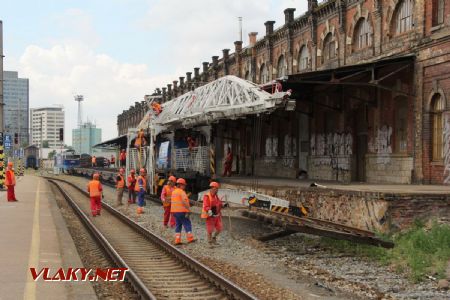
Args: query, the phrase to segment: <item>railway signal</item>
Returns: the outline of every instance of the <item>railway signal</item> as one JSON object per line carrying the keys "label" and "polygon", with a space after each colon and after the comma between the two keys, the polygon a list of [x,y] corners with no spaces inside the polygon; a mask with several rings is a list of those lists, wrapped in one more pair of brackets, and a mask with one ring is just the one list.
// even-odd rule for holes
{"label": "railway signal", "polygon": [[59,141],[64,141],[64,128],[59,128]]}

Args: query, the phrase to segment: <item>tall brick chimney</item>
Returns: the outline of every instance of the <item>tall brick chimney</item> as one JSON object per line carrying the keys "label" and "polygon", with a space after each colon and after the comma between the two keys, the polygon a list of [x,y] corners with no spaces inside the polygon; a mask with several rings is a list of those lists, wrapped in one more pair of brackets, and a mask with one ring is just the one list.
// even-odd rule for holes
{"label": "tall brick chimney", "polygon": [[257,36],[258,33],[256,32],[251,32],[247,35],[249,35],[249,46],[252,47],[256,44]]}
{"label": "tall brick chimney", "polygon": [[318,7],[318,1],[316,0],[308,0],[308,11],[312,11],[314,9]]}
{"label": "tall brick chimney", "polygon": [[229,53],[230,49],[223,49],[222,52],[223,52],[223,56],[224,60],[228,60],[229,56]]}
{"label": "tall brick chimney", "polygon": [[274,29],[274,25],[275,21],[266,21],[264,24],[266,28],[266,36],[272,34]]}
{"label": "tall brick chimney", "polygon": [[167,97],[166,90],[168,88],[164,87],[162,89],[162,96],[163,102],[166,102],[167,101]]}
{"label": "tall brick chimney", "polygon": [[212,56],[212,65],[213,67],[217,67],[218,63],[219,56]]}
{"label": "tall brick chimney", "polygon": [[178,81],[174,80],[173,83],[173,93],[174,97],[177,97],[178,95],[178,87],[177,85]]}
{"label": "tall brick chimney", "polygon": [[207,82],[208,80],[208,70],[209,62],[204,62],[202,63],[203,67],[202,80],[203,82]]}
{"label": "tall brick chimney", "polygon": [[186,72],[186,78],[187,84],[191,83],[192,79],[192,72]]}
{"label": "tall brick chimney", "polygon": [[235,51],[236,53],[240,53],[242,50],[242,46],[243,42],[241,41],[235,41],[234,43],[235,47]]}
{"label": "tall brick chimney", "polygon": [[167,92],[168,96],[168,100],[172,99],[172,84],[167,84],[167,88],[168,90]]}
{"label": "tall brick chimney", "polygon": [[201,68],[197,67],[195,68],[194,69],[194,80],[199,80],[200,74],[200,69]]}
{"label": "tall brick chimney", "polygon": [[289,24],[293,22],[294,20],[294,13],[296,9],[294,8],[288,8],[284,10],[285,18],[285,24]]}

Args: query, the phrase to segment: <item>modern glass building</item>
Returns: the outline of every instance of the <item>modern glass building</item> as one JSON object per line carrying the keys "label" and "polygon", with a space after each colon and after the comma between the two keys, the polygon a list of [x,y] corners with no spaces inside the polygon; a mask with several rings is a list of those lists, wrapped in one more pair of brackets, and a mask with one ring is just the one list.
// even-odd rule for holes
{"label": "modern glass building", "polygon": [[18,78],[18,72],[14,71],[4,71],[3,74],[4,83],[3,87],[4,91],[4,108],[3,112],[4,116],[4,125],[5,133],[13,136],[18,132],[19,142],[21,146],[30,144],[29,143],[29,80],[25,78]]}
{"label": "modern glass building", "polygon": [[90,122],[88,122],[81,125],[81,128],[73,129],[72,132],[72,147],[75,149],[76,153],[85,154],[92,154],[92,147],[97,144],[101,142],[101,129],[96,127],[96,125]]}

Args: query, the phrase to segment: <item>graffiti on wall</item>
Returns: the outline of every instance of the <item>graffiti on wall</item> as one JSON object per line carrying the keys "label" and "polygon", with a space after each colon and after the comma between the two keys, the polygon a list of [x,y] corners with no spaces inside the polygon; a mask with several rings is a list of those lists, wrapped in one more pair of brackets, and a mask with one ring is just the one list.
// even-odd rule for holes
{"label": "graffiti on wall", "polygon": [[444,129],[443,133],[444,143],[443,155],[444,161],[444,184],[449,184],[450,182],[450,113],[445,113],[444,116]]}
{"label": "graffiti on wall", "polygon": [[382,127],[378,129],[376,134],[371,140],[369,143],[369,148],[370,152],[380,154],[388,154],[392,153],[391,137],[392,135],[392,128],[391,126],[383,125]]}
{"label": "graffiti on wall", "polygon": [[329,133],[327,134],[312,134],[311,138],[310,147],[312,156],[320,156],[353,155],[353,138],[351,133]]}

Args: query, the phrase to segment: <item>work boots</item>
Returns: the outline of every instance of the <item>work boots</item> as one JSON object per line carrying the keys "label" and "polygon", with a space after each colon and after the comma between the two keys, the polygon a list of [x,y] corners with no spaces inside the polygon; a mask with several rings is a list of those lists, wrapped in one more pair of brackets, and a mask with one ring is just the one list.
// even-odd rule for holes
{"label": "work boots", "polygon": [[188,234],[187,232],[187,242],[190,243],[195,242],[196,240],[193,235],[193,234],[189,232]]}
{"label": "work boots", "polygon": [[181,233],[176,233],[175,238],[174,244],[177,245],[178,245],[182,244],[181,237]]}
{"label": "work boots", "polygon": [[137,214],[139,215],[143,213],[143,207],[137,207]]}

